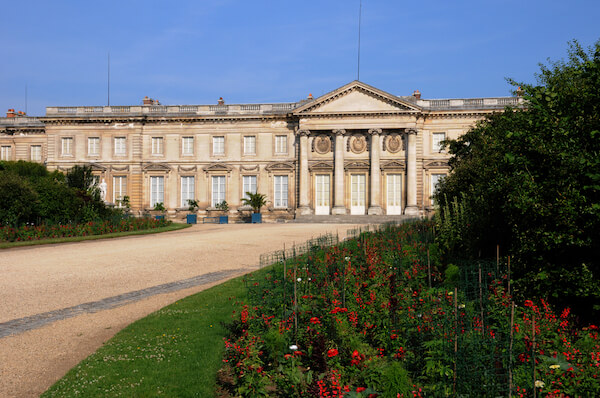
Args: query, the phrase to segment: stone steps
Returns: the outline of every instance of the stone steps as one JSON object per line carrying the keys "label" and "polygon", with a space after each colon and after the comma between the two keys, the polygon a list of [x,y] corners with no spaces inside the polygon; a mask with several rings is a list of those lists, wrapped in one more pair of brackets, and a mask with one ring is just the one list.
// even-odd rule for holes
{"label": "stone steps", "polygon": [[295,219],[287,222],[294,223],[313,223],[336,224],[379,224],[389,222],[402,222],[416,218],[414,216],[396,215],[298,215]]}

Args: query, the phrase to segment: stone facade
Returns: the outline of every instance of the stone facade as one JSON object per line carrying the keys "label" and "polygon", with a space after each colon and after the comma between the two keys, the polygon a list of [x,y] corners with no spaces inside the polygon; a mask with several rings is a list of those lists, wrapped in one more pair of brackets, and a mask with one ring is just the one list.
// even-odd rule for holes
{"label": "stone facade", "polygon": [[171,217],[183,216],[187,211],[187,199],[197,199],[200,205],[199,215],[213,215],[216,203],[226,200],[230,207],[230,217],[249,209],[242,206],[241,199],[248,190],[266,194],[269,202],[263,213],[266,219],[288,219],[305,214],[419,215],[432,210],[431,191],[437,179],[448,173],[448,155],[439,149],[438,141],[459,137],[487,114],[521,104],[522,99],[510,97],[498,98],[423,100],[417,91],[413,96],[399,97],[355,81],[316,99],[310,98],[296,103],[227,105],[221,99],[217,105],[164,106],[145,99],[144,105],[99,107],[47,107],[46,116],[40,118],[14,117],[0,119],[0,141],[2,159],[40,161],[50,169],[67,170],[74,165],[91,165],[99,181],[106,181],[106,200],[119,206],[124,195],[128,196],[133,210],[140,214],[149,210],[158,202],[163,202]]}

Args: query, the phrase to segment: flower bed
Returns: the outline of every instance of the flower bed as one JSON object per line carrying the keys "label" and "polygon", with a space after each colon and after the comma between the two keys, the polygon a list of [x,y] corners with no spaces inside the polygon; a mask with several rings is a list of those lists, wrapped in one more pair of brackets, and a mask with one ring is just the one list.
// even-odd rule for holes
{"label": "flower bed", "polygon": [[118,232],[144,230],[158,228],[170,224],[169,221],[146,218],[127,218],[114,221],[90,222],[82,224],[52,225],[40,225],[38,226],[28,225],[17,228],[5,226],[0,226],[0,242],[34,241],[48,239],[95,235],[101,235]]}
{"label": "flower bed", "polygon": [[264,279],[246,278],[252,297],[249,302],[239,304],[239,310],[233,314],[230,338],[225,341],[226,352],[220,378],[224,387],[232,396],[345,397],[507,396],[510,385],[514,396],[533,396],[534,384],[538,396],[597,396],[600,392],[598,376],[600,353],[597,328],[593,326],[582,330],[574,330],[569,323],[568,311],[556,316],[545,302],[527,301],[524,306],[513,308],[506,278],[486,272],[477,294],[448,286],[437,269],[436,246],[432,242],[433,225],[420,223],[385,228],[376,233],[362,234],[360,238],[326,249],[316,247],[307,255],[274,266]]}

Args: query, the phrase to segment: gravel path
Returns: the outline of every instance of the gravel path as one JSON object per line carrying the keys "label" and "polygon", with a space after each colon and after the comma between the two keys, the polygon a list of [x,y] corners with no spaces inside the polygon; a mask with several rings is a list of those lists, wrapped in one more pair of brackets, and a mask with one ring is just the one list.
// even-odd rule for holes
{"label": "gravel path", "polygon": [[280,249],[286,244],[301,243],[326,232],[339,233],[341,239],[352,225],[316,224],[236,224],[230,225],[196,225],[190,228],[161,234],[4,250],[0,251],[0,366],[0,397],[34,397],[40,394],[80,361],[93,352],[117,332],[130,323],[177,300],[254,269],[259,263],[260,254]]}

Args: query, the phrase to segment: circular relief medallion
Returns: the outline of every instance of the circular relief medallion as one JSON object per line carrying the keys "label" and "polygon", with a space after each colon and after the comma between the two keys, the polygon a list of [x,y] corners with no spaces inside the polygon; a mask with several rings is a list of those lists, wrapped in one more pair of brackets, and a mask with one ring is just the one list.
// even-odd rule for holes
{"label": "circular relief medallion", "polygon": [[325,154],[330,152],[331,148],[331,141],[329,137],[325,135],[321,135],[315,138],[315,143],[314,147],[316,152],[320,154]]}
{"label": "circular relief medallion", "polygon": [[359,135],[360,136],[356,136],[352,137],[351,148],[352,152],[357,153],[361,153],[365,151],[367,147],[365,136]]}
{"label": "circular relief medallion", "polygon": [[400,136],[398,135],[392,135],[387,137],[386,147],[387,151],[392,153],[396,153],[400,151],[402,147],[402,140]]}

